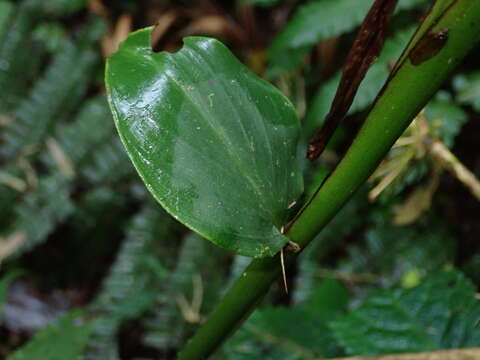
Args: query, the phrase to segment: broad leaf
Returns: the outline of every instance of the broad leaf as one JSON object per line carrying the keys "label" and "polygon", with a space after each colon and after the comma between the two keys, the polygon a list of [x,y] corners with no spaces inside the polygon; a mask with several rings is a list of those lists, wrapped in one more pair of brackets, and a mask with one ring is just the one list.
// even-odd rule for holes
{"label": "broad leaf", "polygon": [[186,38],[184,47],[175,54],[152,52],[149,40],[151,28],[133,33],[123,44],[120,50],[108,60],[106,78],[109,99],[119,133],[134,165],[154,197],[177,219],[221,247],[248,256],[256,257],[273,256],[288,241],[279,229],[285,223],[289,204],[298,198],[302,190],[302,179],[296,157],[296,148],[299,131],[299,123],[292,105],[276,88],[257,77],[238,61],[225,46],[215,39],[198,37]]}
{"label": "broad leaf", "polygon": [[477,324],[480,319],[480,303],[475,297],[475,286],[459,272],[445,272],[433,275],[425,280],[422,284],[412,289],[382,290],[372,296],[361,306],[342,319],[335,321],[332,326],[337,339],[344,345],[349,353],[353,355],[368,355],[401,352],[412,352],[451,348],[470,347],[478,345],[480,341],[480,329]]}
{"label": "broad leaf", "polygon": [[262,359],[303,360],[324,358],[344,355],[328,326],[331,321],[344,316],[346,312],[350,296],[346,288],[337,280],[326,278],[313,288],[308,299],[302,303],[289,308],[281,306],[267,306],[256,310],[245,324],[222,348],[223,357],[218,355],[218,359]]}

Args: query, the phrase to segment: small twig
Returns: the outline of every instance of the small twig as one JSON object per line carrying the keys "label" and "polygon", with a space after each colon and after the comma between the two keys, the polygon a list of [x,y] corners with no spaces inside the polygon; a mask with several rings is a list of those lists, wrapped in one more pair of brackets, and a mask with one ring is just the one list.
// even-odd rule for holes
{"label": "small twig", "polygon": [[6,258],[12,254],[18,249],[22,246],[26,239],[26,234],[23,232],[16,232],[5,238],[0,237],[0,264]]}
{"label": "small twig", "polygon": [[27,185],[25,181],[24,180],[20,178],[3,171],[0,171],[0,184],[2,184],[10,187],[16,190],[16,191],[23,192],[27,189]]}
{"label": "small twig", "polygon": [[291,339],[283,337],[280,337],[274,334],[268,332],[264,329],[260,329],[256,327],[252,326],[248,326],[247,331],[249,331],[257,336],[265,342],[278,346],[282,347],[286,350],[292,353],[300,355],[306,359],[319,359],[314,352],[300,344],[299,344]]}
{"label": "small twig", "polygon": [[[411,151],[407,151],[397,163],[396,163],[394,168],[369,192],[368,197],[370,201],[374,201],[407,167],[409,163],[414,157],[415,153]],[[375,176],[376,174],[372,175]]]}
{"label": "small twig", "polygon": [[193,283],[192,310],[198,314],[200,314],[202,304],[203,300],[203,282],[201,277],[199,274],[195,274],[192,279]]}
{"label": "small twig", "polygon": [[354,273],[335,270],[324,269],[320,269],[317,274],[320,277],[331,277],[337,280],[352,284],[356,283],[360,283],[375,284],[379,283],[381,279],[378,275],[370,273],[360,273],[356,274]]}
{"label": "small twig", "polygon": [[284,258],[284,254],[283,247],[280,252],[280,257],[282,273],[283,278],[284,288],[287,295],[288,293],[288,285],[286,275],[285,265]]}
{"label": "small twig", "polygon": [[52,157],[56,164],[60,172],[68,178],[73,178],[75,174],[74,166],[71,160],[56,140],[52,138],[48,138],[46,142],[47,148]]}
{"label": "small twig", "polygon": [[26,157],[20,157],[17,162],[19,167],[23,170],[26,176],[27,183],[31,188],[35,190],[37,188],[38,184],[38,177],[36,172],[34,168],[27,159]]}
{"label": "small twig", "polygon": [[432,144],[430,148],[431,153],[436,159],[441,161],[442,165],[450,172],[461,182],[469,189],[473,196],[480,200],[480,182],[472,172],[464,166],[456,156],[439,140],[435,140]]}
{"label": "small twig", "polygon": [[182,294],[177,295],[176,300],[183,317],[188,323],[198,324],[203,322],[204,318],[200,313],[201,307],[203,300],[203,283],[201,278],[199,275],[195,275],[192,277],[193,289],[192,301],[190,304],[187,300],[186,297]]}

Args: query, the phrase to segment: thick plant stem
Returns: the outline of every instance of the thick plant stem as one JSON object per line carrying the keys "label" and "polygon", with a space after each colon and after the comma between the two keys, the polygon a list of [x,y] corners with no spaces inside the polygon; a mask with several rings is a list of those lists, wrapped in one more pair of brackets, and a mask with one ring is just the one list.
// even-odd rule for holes
{"label": "thick plant stem", "polygon": [[[397,139],[440,86],[448,75],[480,38],[480,0],[439,0],[432,8],[395,67],[389,80],[377,98],[363,126],[344,157],[335,170],[297,217],[287,232],[290,239],[304,248],[333,217],[353,194],[368,178]],[[179,360],[205,359],[231,334],[235,331],[254,309],[281,272],[279,257],[272,257],[253,261],[236,281],[202,327],[196,333],[179,355]],[[285,259],[286,266],[291,265],[297,256],[288,252]]]}

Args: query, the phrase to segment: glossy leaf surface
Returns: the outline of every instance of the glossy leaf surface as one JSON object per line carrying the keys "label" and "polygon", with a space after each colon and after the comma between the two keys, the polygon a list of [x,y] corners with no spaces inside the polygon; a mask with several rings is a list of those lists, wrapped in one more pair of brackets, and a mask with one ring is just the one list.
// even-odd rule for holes
{"label": "glossy leaf surface", "polygon": [[255,257],[272,256],[289,240],[278,230],[285,223],[288,205],[302,193],[303,182],[296,157],[296,148],[299,132],[299,123],[292,105],[276,88],[260,79],[238,61],[223,44],[211,38],[193,37],[185,39],[183,48],[174,54],[152,52],[149,40],[151,29],[144,29],[132,34],[123,44],[118,52],[108,60],[106,78],[110,104],[120,136],[138,172],[155,198],[177,219],[221,247],[243,255]]}

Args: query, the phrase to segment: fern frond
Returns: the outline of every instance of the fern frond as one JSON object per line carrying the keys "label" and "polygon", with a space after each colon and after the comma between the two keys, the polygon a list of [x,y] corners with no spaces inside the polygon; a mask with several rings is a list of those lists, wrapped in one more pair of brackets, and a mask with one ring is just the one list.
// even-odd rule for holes
{"label": "fern frond", "polygon": [[9,18],[10,18],[14,8],[11,2],[6,0],[1,0],[0,3],[0,39],[3,39],[8,24]]}
{"label": "fern frond", "polygon": [[40,179],[37,190],[26,194],[22,200],[14,207],[14,211],[16,218],[6,235],[17,234],[21,234],[23,239],[19,243],[15,253],[16,254],[26,251],[39,244],[46,239],[49,234],[73,212],[74,206],[70,198],[70,193],[68,181],[61,174],[54,174]]}
{"label": "fern frond", "polygon": [[151,255],[156,241],[167,232],[168,219],[164,212],[153,206],[147,206],[134,217],[127,229],[125,239],[119,251],[116,259],[103,283],[101,291],[91,307],[91,311],[96,315],[93,324],[93,336],[89,343],[87,354],[87,359],[96,359],[117,358],[116,334],[123,321],[136,317],[146,309],[151,306],[154,299],[155,284],[159,282],[149,264],[148,259]]}
{"label": "fern frond", "polygon": [[[144,342],[148,345],[160,349],[178,346],[184,338],[203,318],[204,311],[208,311],[216,300],[220,290],[226,278],[226,274],[219,271],[225,252],[195,234],[190,234],[185,238],[180,251],[174,271],[167,277],[165,289],[158,294],[153,314],[147,318],[144,324],[147,330]],[[209,269],[217,269],[212,271]]]}
{"label": "fern frond", "polygon": [[11,159],[27,146],[37,144],[44,138],[55,119],[70,112],[78,103],[83,96],[90,80],[88,75],[92,73],[94,66],[99,62],[99,57],[92,44],[95,38],[91,35],[99,25],[93,22],[86,30],[81,41],[77,43],[70,40],[65,40],[63,51],[57,54],[43,76],[34,86],[29,97],[22,101],[17,109],[13,120],[3,134],[4,145],[2,151],[6,159]]}
{"label": "fern frond", "polygon": [[41,15],[39,7],[39,2],[35,0],[28,0],[22,2],[10,12],[9,19],[5,19],[6,26],[5,30],[0,35],[0,88],[9,90],[3,92],[0,98],[0,114],[10,112],[13,108],[27,92],[31,79],[39,71],[40,65],[44,58],[45,52],[38,42],[31,38],[31,33]]}
{"label": "fern frond", "polygon": [[[82,161],[86,159],[89,153],[95,152],[102,142],[112,137],[114,129],[113,122],[106,100],[104,96],[97,96],[87,100],[80,106],[80,110],[74,121],[69,123],[61,122],[56,126],[53,132],[53,137],[58,143],[61,150],[70,161],[77,167],[83,167]],[[51,167],[54,167],[51,157],[45,154],[42,159]]]}
{"label": "fern frond", "polygon": [[85,0],[50,0],[48,1],[42,1],[42,9],[46,15],[54,16],[58,17],[71,15],[81,10],[86,7],[87,1]]}
{"label": "fern frond", "polygon": [[81,170],[81,174],[91,183],[96,184],[100,184],[113,183],[122,179],[135,173],[130,161],[120,140],[118,137],[114,136],[107,142],[101,145],[91,153]]}
{"label": "fern frond", "polygon": [[27,184],[23,177],[23,175],[17,166],[10,165],[4,165],[0,171],[0,229],[5,227],[11,220],[14,204],[22,195],[27,188]]}

